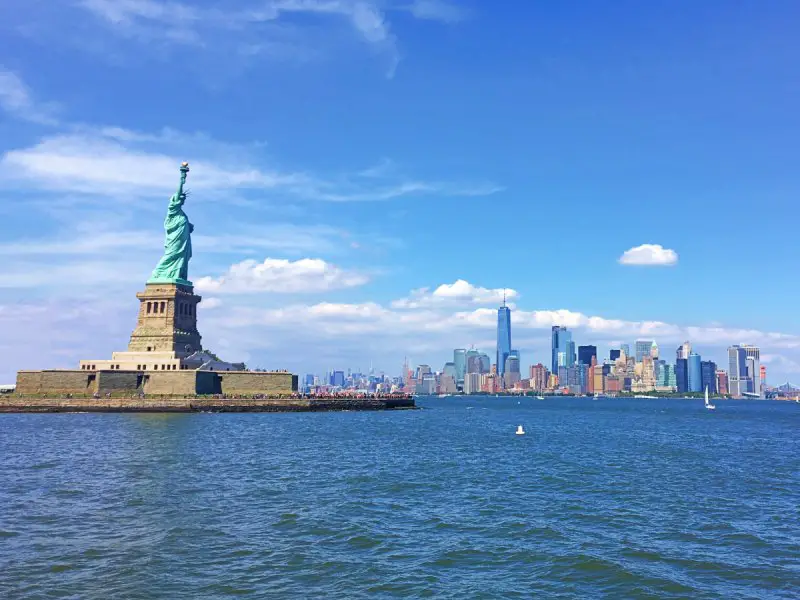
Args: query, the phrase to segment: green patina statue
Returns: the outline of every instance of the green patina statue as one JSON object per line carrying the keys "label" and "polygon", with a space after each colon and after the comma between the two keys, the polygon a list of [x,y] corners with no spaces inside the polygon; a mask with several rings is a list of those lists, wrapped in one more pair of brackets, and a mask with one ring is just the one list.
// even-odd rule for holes
{"label": "green patina statue", "polygon": [[164,222],[165,234],[164,253],[147,283],[172,283],[186,285],[192,285],[188,278],[188,264],[192,256],[191,235],[193,228],[182,208],[186,198],[184,187],[189,168],[188,163],[184,162],[180,168],[181,175],[178,191],[170,197],[167,214]]}

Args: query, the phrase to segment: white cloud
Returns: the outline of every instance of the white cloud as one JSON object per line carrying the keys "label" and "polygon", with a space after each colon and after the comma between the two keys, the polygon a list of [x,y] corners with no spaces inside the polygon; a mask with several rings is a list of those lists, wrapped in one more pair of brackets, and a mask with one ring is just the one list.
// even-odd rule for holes
{"label": "white cloud", "polygon": [[221,299],[213,297],[203,298],[199,306],[203,309],[207,310],[211,310],[219,307],[223,304]]}
{"label": "white cloud", "polygon": [[471,184],[403,179],[392,174],[382,177],[373,174],[368,177],[356,174],[322,177],[302,172],[285,171],[257,166],[264,159],[246,147],[233,147],[198,134],[182,134],[170,129],[156,135],[136,132],[114,127],[91,129],[85,127],[76,132],[50,136],[31,147],[7,151],[0,159],[0,178],[5,186],[28,187],[52,191],[102,195],[147,196],[168,194],[176,179],[176,165],[187,158],[191,163],[188,185],[205,193],[240,193],[248,191],[269,191],[290,194],[298,199],[328,202],[353,202],[382,201],[411,196],[472,196],[492,194],[503,189],[492,184]]}
{"label": "white cloud", "polygon": [[775,354],[761,354],[760,359],[762,363],[782,372],[796,374],[800,373],[800,360],[789,358],[783,355]]}
{"label": "white cloud", "polygon": [[478,304],[501,304],[505,299],[508,303],[519,296],[516,290],[499,288],[491,289],[475,286],[464,280],[460,279],[451,284],[442,284],[431,292],[429,288],[421,288],[412,291],[410,297],[397,300],[392,303],[393,308],[406,308],[411,309],[423,307],[453,305]]}
{"label": "white cloud", "polygon": [[0,108],[9,113],[24,120],[46,125],[52,125],[56,123],[54,116],[56,106],[39,103],[35,101],[29,88],[18,75],[0,66]]}
{"label": "white cloud", "polygon": [[179,21],[197,20],[199,16],[198,12],[186,5],[174,2],[163,2],[155,0],[80,0],[79,5],[114,24],[129,24],[139,19],[166,21],[172,20]]}
{"label": "white cloud", "polygon": [[665,248],[657,244],[643,244],[625,251],[619,259],[619,263],[625,265],[658,266],[668,266],[675,265],[678,261],[678,255],[674,250]]}
{"label": "white cloud", "polygon": [[[319,30],[314,31],[301,17],[344,21],[366,43],[389,58],[387,74],[391,78],[400,59],[397,41],[387,17],[387,10],[404,10],[415,18],[445,22],[455,22],[465,18],[466,12],[452,3],[441,0],[421,0],[390,2],[379,0],[254,0],[240,3],[233,8],[201,7],[173,1],[155,0],[81,0],[78,5],[100,19],[119,35],[149,43],[169,43],[194,46],[201,50],[218,49],[224,44],[208,44],[205,40],[221,33],[231,36],[239,45],[239,54],[247,55],[274,54],[276,47],[278,55],[299,54],[308,57],[307,48],[320,45]],[[304,30],[315,32],[302,41],[296,36],[292,40],[280,39],[289,31]]]}
{"label": "white cloud", "polygon": [[[242,307],[232,318],[231,325],[244,326],[255,323],[272,326],[306,327],[311,331],[328,331],[339,332],[343,317],[348,321],[345,327],[352,333],[365,333],[382,331],[387,335],[416,335],[433,332],[446,333],[453,344],[464,344],[456,339],[469,330],[490,334],[496,326],[496,308],[479,307],[466,310],[451,310],[458,305],[465,307],[476,303],[475,298],[490,297],[497,291],[457,282],[438,287],[445,290],[444,297],[455,300],[438,303],[434,299],[413,304],[406,299],[392,302],[385,306],[376,303],[354,304],[323,303],[310,305],[295,305],[278,309],[262,309],[255,307]],[[698,344],[722,346],[745,341],[776,347],[789,347],[800,342],[800,336],[736,328],[693,326],[679,325],[656,320],[637,321],[591,315],[565,309],[551,310],[512,310],[512,329],[516,332],[548,331],[554,325],[563,325],[596,339],[618,339],[651,338],[664,343],[679,343],[688,338]],[[458,290],[485,290],[488,295],[453,292],[454,288]],[[430,293],[419,297],[429,299],[436,297]]]}
{"label": "white cloud", "polygon": [[348,271],[319,259],[306,258],[294,261],[282,259],[267,258],[261,263],[254,260],[246,260],[231,266],[225,275],[217,278],[203,277],[196,281],[197,290],[219,293],[256,293],[261,292],[284,293],[299,293],[320,292],[364,285],[369,279],[365,274]]}
{"label": "white cloud", "polygon": [[[239,280],[211,280],[211,288],[205,287],[200,328],[206,346],[233,360],[245,360],[253,366],[290,368],[298,372],[318,372],[332,366],[367,367],[371,358],[377,366],[398,373],[404,355],[412,353],[411,362],[432,364],[437,368],[452,356],[452,348],[474,345],[491,353],[496,325],[496,307],[474,306],[471,295],[454,295],[462,299],[460,306],[447,303],[397,308],[389,302],[325,302],[285,304],[284,296],[271,291],[282,285],[308,290],[310,271],[312,286],[322,289],[331,285],[326,264],[302,268],[303,261],[286,262],[280,267],[263,269],[267,275],[255,275],[261,263],[250,263]],[[512,343],[523,351],[523,363],[548,362],[551,325],[568,325],[577,341],[605,346],[639,337],[657,340],[665,357],[672,357],[671,348],[689,338],[702,355],[725,367],[725,348],[732,343],[749,342],[761,346],[763,363],[770,365],[770,381],[775,382],[800,371],[800,335],[733,327],[676,324],[658,320],[638,321],[610,316],[590,315],[568,309],[512,311]],[[29,345],[30,339],[45,335],[54,340],[53,349],[46,352],[7,353],[5,378],[13,378],[13,369],[72,366],[81,358],[106,355],[125,346],[135,319],[136,303],[129,288],[101,298],[59,299],[41,306],[23,302],[0,307],[0,321],[4,334],[0,349]],[[225,310],[217,310],[226,285],[243,285],[247,289],[264,289],[262,294],[225,295]],[[470,283],[470,289],[487,289]],[[453,284],[446,284],[444,290],[452,290]]]}

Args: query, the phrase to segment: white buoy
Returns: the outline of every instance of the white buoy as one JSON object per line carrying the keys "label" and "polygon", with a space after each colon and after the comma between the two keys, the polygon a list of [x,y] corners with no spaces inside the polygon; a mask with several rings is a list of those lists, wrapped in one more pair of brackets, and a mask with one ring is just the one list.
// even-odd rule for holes
{"label": "white buoy", "polygon": [[516,432],[516,435],[525,435],[525,432],[522,425],[518,425]]}

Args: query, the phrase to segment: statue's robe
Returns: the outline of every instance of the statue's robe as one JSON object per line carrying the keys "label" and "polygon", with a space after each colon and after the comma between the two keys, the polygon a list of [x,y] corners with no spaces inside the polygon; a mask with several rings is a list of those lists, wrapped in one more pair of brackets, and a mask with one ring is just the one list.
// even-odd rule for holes
{"label": "statue's robe", "polygon": [[175,193],[170,200],[164,224],[165,232],[164,254],[152,274],[151,281],[164,281],[180,279],[188,281],[188,263],[192,256],[191,237],[192,226],[182,209],[184,199]]}

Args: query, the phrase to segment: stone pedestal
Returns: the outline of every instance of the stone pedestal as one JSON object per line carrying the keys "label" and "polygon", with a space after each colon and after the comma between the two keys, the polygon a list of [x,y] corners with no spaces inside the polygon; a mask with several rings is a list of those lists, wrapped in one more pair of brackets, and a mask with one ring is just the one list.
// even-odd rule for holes
{"label": "stone pedestal", "polygon": [[201,298],[193,292],[193,287],[188,285],[148,283],[144,291],[137,293],[140,305],[136,327],[132,333],[128,347],[128,353],[142,353],[159,352],[174,353],[176,358],[182,358],[202,350],[201,337],[197,329],[197,317],[196,310]]}

